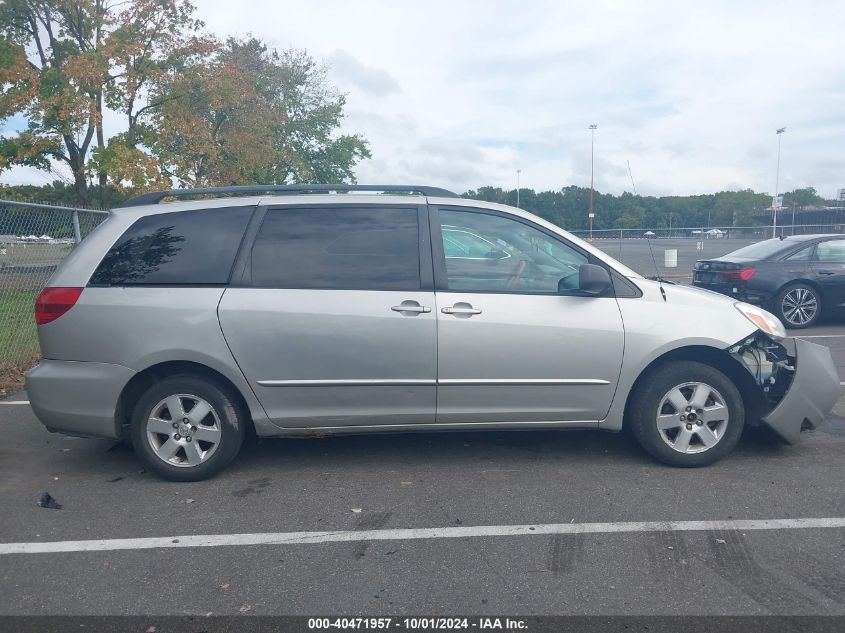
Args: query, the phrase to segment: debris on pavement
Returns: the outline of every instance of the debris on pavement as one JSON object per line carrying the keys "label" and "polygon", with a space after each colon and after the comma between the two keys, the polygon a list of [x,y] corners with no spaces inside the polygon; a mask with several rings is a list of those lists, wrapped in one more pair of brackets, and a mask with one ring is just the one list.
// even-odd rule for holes
{"label": "debris on pavement", "polygon": [[55,500],[48,492],[44,492],[37,503],[38,506],[43,508],[60,510],[63,506]]}
{"label": "debris on pavement", "polygon": [[721,539],[717,538],[716,540],[715,538],[716,543],[720,544],[724,544],[727,542],[723,539]]}
{"label": "debris on pavement", "polygon": [[113,478],[106,481],[109,483],[114,483],[119,481],[123,479],[123,477],[121,476],[117,476]]}
{"label": "debris on pavement", "polygon": [[184,500],[186,504],[191,504],[195,502],[195,500],[191,498],[188,498]]}
{"label": "debris on pavement", "polygon": [[353,508],[350,510],[354,513],[361,513],[362,511],[362,509],[360,508]]}

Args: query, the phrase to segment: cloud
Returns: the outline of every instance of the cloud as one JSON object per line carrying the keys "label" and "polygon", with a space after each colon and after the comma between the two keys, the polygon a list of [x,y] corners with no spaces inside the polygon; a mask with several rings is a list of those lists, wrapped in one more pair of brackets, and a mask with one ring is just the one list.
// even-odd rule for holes
{"label": "cloud", "polygon": [[845,10],[841,0],[816,0],[811,7],[796,0],[694,3],[660,0],[646,2],[534,0],[431,0],[415,3],[386,0],[323,0],[311,3],[268,3],[263,0],[202,0],[197,15],[218,35],[252,32],[278,48],[297,47],[331,63],[330,79],[348,94],[343,132],[364,134],[374,156],[357,167],[359,182],[424,182],[463,191],[488,184],[514,188],[518,167],[523,186],[541,189],[589,185],[590,123],[596,123],[595,179],[598,190],[619,193],[631,187],[626,161],[630,161],[638,192],[649,195],[710,193],[729,185],[769,192],[774,188],[777,150],[776,128],[785,126],[779,188],[786,190],[812,185],[828,197],[845,184],[845,116],[845,55],[840,54]]}
{"label": "cloud", "polygon": [[358,59],[344,50],[336,50],[327,58],[331,68],[330,72],[333,78],[340,83],[348,83],[367,93],[377,96],[383,96],[400,92],[399,84],[393,76],[384,69],[365,65]]}

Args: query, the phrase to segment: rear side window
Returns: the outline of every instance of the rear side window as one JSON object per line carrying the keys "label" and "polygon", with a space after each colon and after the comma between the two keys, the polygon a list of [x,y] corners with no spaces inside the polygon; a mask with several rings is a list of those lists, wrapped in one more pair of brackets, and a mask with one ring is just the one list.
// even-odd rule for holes
{"label": "rear side window", "polygon": [[811,246],[805,247],[792,254],[785,258],[785,260],[790,261],[808,261],[811,257],[814,248],[811,244]]}
{"label": "rear side window", "polygon": [[816,260],[822,262],[845,262],[845,240],[829,240],[831,241],[820,242],[816,247]]}
{"label": "rear side window", "polygon": [[418,220],[416,208],[335,208],[270,209],[267,213],[252,249],[252,282],[255,286],[281,288],[392,290],[420,289]]}
{"label": "rear side window", "polygon": [[228,282],[234,260],[253,207],[232,207],[207,210],[200,210],[158,214],[144,217],[136,221],[109,250],[91,278],[90,285],[120,286],[125,285],[179,285],[224,284]]}

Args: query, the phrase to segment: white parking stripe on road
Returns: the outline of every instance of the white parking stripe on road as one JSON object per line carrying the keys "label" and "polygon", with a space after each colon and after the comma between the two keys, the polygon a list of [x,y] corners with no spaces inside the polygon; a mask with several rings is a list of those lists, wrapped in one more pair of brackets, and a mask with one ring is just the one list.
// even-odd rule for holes
{"label": "white parking stripe on road", "polygon": [[773,519],[741,520],[580,523],[391,529],[347,531],[293,532],[240,534],[195,535],[162,537],[45,542],[22,542],[0,543],[0,555],[177,548],[261,545],[297,545],[327,543],[390,540],[423,540],[444,538],[505,537],[565,534],[589,534],[702,531],[715,530],[780,530],[845,528],[845,518],[796,518],[792,519]]}
{"label": "white parking stripe on road", "polygon": [[0,405],[28,405],[30,404],[28,400],[23,400],[25,401],[0,401]]}
{"label": "white parking stripe on road", "polygon": [[814,338],[838,338],[845,337],[845,334],[831,334],[827,335],[794,335],[793,338],[809,339]]}

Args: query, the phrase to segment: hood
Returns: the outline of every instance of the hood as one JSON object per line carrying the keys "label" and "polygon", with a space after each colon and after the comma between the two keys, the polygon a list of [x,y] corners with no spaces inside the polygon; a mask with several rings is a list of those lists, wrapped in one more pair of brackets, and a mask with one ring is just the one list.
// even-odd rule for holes
{"label": "hood", "polygon": [[[666,301],[683,305],[717,307],[731,307],[738,301],[734,298],[712,291],[690,286],[663,282],[663,287],[666,297]],[[657,281],[645,279],[636,279],[636,284],[642,288],[645,293],[648,287],[649,294],[660,294],[659,288],[661,284]]]}

